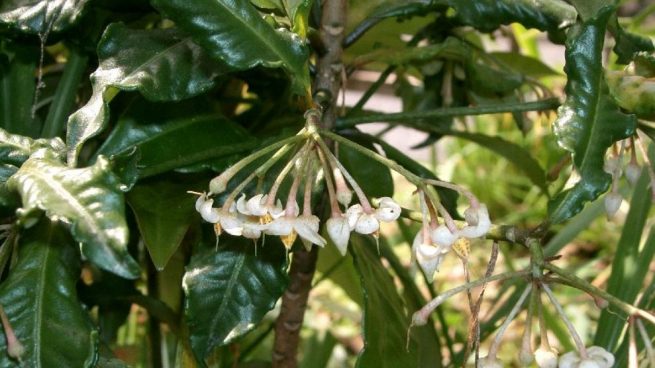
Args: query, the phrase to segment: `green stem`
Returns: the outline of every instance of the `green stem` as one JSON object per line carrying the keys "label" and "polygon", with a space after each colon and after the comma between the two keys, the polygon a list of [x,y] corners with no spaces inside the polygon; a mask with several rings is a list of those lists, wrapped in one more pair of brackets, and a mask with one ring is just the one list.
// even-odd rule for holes
{"label": "green stem", "polygon": [[546,263],[543,267],[556,274],[566,281],[571,286],[595,296],[602,298],[622,310],[630,316],[637,316],[655,324],[655,315],[627,303],[603,290],[598,288],[570,273],[554,265]]}
{"label": "green stem", "polygon": [[69,51],[69,56],[63,73],[61,79],[58,84],[55,94],[43,127],[41,136],[44,138],[50,138],[59,136],[62,132],[67,121],[67,117],[75,100],[76,93],[81,79],[87,67],[89,56],[77,47],[71,47]]}
{"label": "green stem", "polygon": [[342,128],[354,127],[360,124],[378,122],[390,122],[438,118],[447,117],[477,115],[533,111],[554,110],[561,104],[558,98],[550,98],[542,100],[524,103],[508,103],[470,107],[454,107],[414,112],[407,112],[384,114],[377,114],[354,116],[338,119],[336,126]]}

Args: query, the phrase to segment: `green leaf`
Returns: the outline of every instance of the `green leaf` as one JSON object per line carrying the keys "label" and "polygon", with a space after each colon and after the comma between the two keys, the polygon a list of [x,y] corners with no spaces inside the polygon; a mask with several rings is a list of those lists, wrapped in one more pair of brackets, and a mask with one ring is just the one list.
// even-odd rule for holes
{"label": "green leaf", "polygon": [[282,247],[268,246],[264,249],[259,249],[256,256],[255,248],[250,240],[225,236],[221,240],[221,246],[217,252],[213,246],[208,246],[199,253],[193,256],[183,279],[183,287],[186,296],[185,307],[185,314],[190,333],[191,344],[195,354],[201,360],[207,357],[215,347],[224,345],[251,330],[275,304],[286,288],[288,282],[286,272],[286,258]]}
{"label": "green leaf", "polygon": [[207,109],[208,100],[201,98],[166,104],[152,103],[139,98],[131,104],[132,108],[119,118],[117,125],[97,153],[111,157],[124,154],[137,146],[141,155],[138,164],[140,178],[156,175],[170,170],[190,166],[195,164],[245,151],[256,147],[257,141],[241,127],[235,123]]}
{"label": "green leaf", "polygon": [[558,110],[558,117],[554,124],[554,129],[559,145],[572,153],[575,167],[580,176],[579,182],[572,188],[559,193],[549,204],[550,222],[559,223],[573,216],[582,210],[585,203],[593,200],[608,189],[611,182],[611,176],[603,170],[605,152],[614,142],[628,137],[634,133],[637,122],[635,116],[622,113],[609,94],[602,67],[602,52],[605,30],[613,7],[606,7],[597,17],[572,30],[567,41],[565,72],[569,78],[566,86],[567,100]]}
{"label": "green leaf", "polygon": [[[368,196],[373,197],[389,197],[393,196],[394,190],[394,184],[389,168],[378,162],[345,145],[339,145],[339,159],[346,169],[353,177]],[[374,151],[377,151],[370,143],[359,141],[358,143]]]}
{"label": "green leaf", "polygon": [[407,330],[410,324],[410,319],[405,311],[405,307],[398,293],[396,286],[376,252],[376,245],[371,239],[358,236],[352,236],[349,248],[353,256],[356,268],[360,275],[360,280],[364,293],[364,311],[363,324],[364,348],[357,361],[356,367],[416,367],[418,362],[415,342],[411,339],[408,352],[406,348]]}
{"label": "green leaf", "polygon": [[111,24],[106,30],[98,44],[98,57],[100,64],[91,77],[94,92],[87,104],[70,116],[68,123],[67,142],[69,147],[68,162],[74,166],[83,143],[103,130],[109,115],[108,104],[120,90],[132,91],[137,90],[150,101],[175,101],[192,97],[206,91],[214,86],[214,78],[226,71],[226,67],[210,59],[207,54],[186,35],[175,29],[133,30],[121,24]]}
{"label": "green leaf", "polygon": [[51,0],[47,1],[35,0],[7,0],[0,3],[0,27],[6,27],[21,32],[38,35],[45,37],[50,33],[54,33],[63,31],[69,28],[79,20],[83,12],[85,6],[88,0]]}
{"label": "green leaf", "polygon": [[591,1],[587,0],[570,0],[571,3],[575,8],[580,15],[583,21],[587,21],[597,16],[603,7],[610,6],[616,3],[616,0],[595,0]]}
{"label": "green leaf", "polygon": [[[607,286],[607,292],[627,303],[634,304],[641,290],[649,272],[649,267],[655,251],[655,228],[651,228],[648,238],[643,246],[641,239],[652,202],[651,194],[648,188],[651,180],[644,169],[635,187],[630,203],[630,207],[617,248],[612,261],[612,269]],[[601,313],[595,338],[594,345],[602,346],[611,351],[616,348],[622,333],[626,325],[625,320],[626,316],[615,311],[609,311],[605,309]]]}
{"label": "green leaf", "polygon": [[457,18],[464,23],[484,32],[490,32],[498,28],[502,25],[507,25],[515,22],[520,23],[527,28],[536,28],[543,31],[553,32],[575,23],[577,16],[576,10],[565,2],[561,0],[538,1],[528,0],[448,0],[448,4],[455,9]]}
{"label": "green leaf", "polygon": [[310,11],[312,7],[314,0],[283,0],[286,11],[292,23],[292,31],[304,38],[305,38],[309,29],[308,20]]}
{"label": "green leaf", "polygon": [[123,196],[119,189],[118,179],[110,170],[108,161],[101,156],[93,166],[74,170],[61,163],[49,150],[40,150],[33,154],[7,182],[9,188],[18,192],[23,200],[23,210],[26,214],[38,209],[45,211],[47,216],[54,220],[63,220],[71,224],[71,231],[76,240],[80,242],[83,255],[102,268],[126,278],[139,278],[139,266],[129,254],[127,250],[128,230],[124,216],[125,210]]}
{"label": "green leaf", "polygon": [[48,149],[59,158],[62,158],[65,152],[65,144],[60,138],[46,139],[34,139],[20,135],[12,134],[0,128],[0,163],[10,165],[18,169],[29,157],[33,153],[42,148]]}
{"label": "green leaf", "polygon": [[[22,367],[92,367],[97,357],[97,334],[94,330],[88,314],[77,299],[76,285],[80,274],[80,263],[78,253],[71,238],[51,224],[42,224],[28,233],[18,249],[18,262],[11,270],[8,277],[0,286],[0,303],[4,308],[18,339],[26,349],[23,359]],[[0,365],[4,367],[18,367],[18,363],[7,356],[5,335],[3,332],[0,336]]]}
{"label": "green leaf", "polygon": [[191,223],[195,219],[194,212],[194,198],[185,192],[189,187],[185,184],[162,181],[138,185],[127,194],[127,200],[134,213],[144,243],[156,268],[160,271],[164,268],[181,243]]}
{"label": "green leaf", "polygon": [[618,56],[617,63],[622,64],[627,64],[632,61],[635,55],[640,52],[651,52],[655,50],[655,47],[650,39],[627,31],[620,25],[616,16],[613,16],[609,24],[609,29],[615,39],[615,45],[613,49],[614,53]]}
{"label": "green leaf", "polygon": [[[0,59],[0,125],[10,133],[35,136],[40,128],[37,121],[32,114],[36,84],[34,75],[39,57],[38,48],[31,46],[26,46],[10,42],[6,47],[11,55],[7,60]],[[0,57],[5,56],[0,53]]]}
{"label": "green leaf", "polygon": [[216,59],[222,60],[232,67],[239,70],[251,69],[259,65],[271,68],[281,67],[290,75],[295,92],[302,96],[309,94],[310,82],[308,68],[308,51],[301,39],[291,32],[282,29],[274,30],[248,1],[212,0],[199,0],[191,3],[185,0],[153,0],[152,3],[162,14],[176,22],[177,26],[191,34],[194,40],[202,46]]}
{"label": "green leaf", "polygon": [[488,54],[496,60],[515,71],[523,75],[535,78],[540,78],[550,76],[557,76],[562,74],[554,70],[539,59],[524,55],[512,52],[493,52]]}

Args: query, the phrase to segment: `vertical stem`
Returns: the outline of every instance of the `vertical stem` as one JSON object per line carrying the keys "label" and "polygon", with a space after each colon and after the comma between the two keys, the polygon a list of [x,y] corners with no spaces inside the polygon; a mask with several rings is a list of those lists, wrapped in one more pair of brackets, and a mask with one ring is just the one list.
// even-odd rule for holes
{"label": "vertical stem", "polygon": [[[289,287],[283,296],[280,314],[277,319],[275,329],[275,338],[272,367],[277,368],[294,368],[298,366],[297,355],[300,338],[299,334],[302,326],[312,279],[315,271],[318,254],[318,249],[314,246],[310,252],[303,249],[294,252],[289,273],[290,281]],[[319,59],[314,88],[315,101],[323,107],[323,118],[320,124],[320,128],[328,130],[334,126],[336,119],[336,100],[341,84],[341,75],[343,68],[341,61],[345,24],[347,0],[325,0],[323,4],[320,31],[321,40],[326,51]]]}
{"label": "vertical stem", "polygon": [[86,69],[88,61],[88,56],[83,51],[76,47],[71,47],[69,51],[69,57],[67,62],[61,79],[58,85],[43,128],[41,137],[46,138],[58,137],[63,131],[64,125],[67,121],[67,117],[75,100],[77,89],[80,81]]}
{"label": "vertical stem", "polygon": [[[149,313],[148,324],[148,338],[150,347],[149,351],[150,355],[150,362],[152,367],[162,367],[162,355],[161,350],[162,348],[161,339],[160,320],[151,313]],[[147,261],[147,282],[148,296],[149,296],[155,299],[159,299],[157,271],[151,261]]]}

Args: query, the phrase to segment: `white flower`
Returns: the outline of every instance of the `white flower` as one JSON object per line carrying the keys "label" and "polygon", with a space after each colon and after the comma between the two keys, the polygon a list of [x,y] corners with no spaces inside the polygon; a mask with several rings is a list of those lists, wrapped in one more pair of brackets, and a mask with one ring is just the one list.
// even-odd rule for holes
{"label": "white flower", "polygon": [[559,363],[559,368],[611,368],[614,364],[614,356],[603,348],[597,346],[593,346],[586,349],[588,355],[586,359],[582,359],[577,351],[568,352],[561,357]]}
{"label": "white flower", "polygon": [[366,235],[374,233],[379,230],[379,222],[374,214],[363,213],[358,219],[355,226],[354,230],[358,233]]}
{"label": "white flower", "polygon": [[501,361],[498,359],[494,357],[484,356],[486,357],[482,357],[479,361],[479,368],[502,368],[504,367]]}
{"label": "white flower", "polygon": [[269,235],[284,237],[288,237],[286,242],[284,238],[283,241],[288,248],[291,247],[296,234],[300,236],[303,239],[311,243],[323,247],[327,241],[318,234],[319,226],[319,218],[313,215],[291,216],[285,215],[274,220],[265,227],[264,232]]}
{"label": "white flower", "polygon": [[203,192],[198,198],[195,203],[195,208],[197,212],[200,212],[201,207],[207,200],[207,194]]}
{"label": "white flower", "polygon": [[200,206],[199,212],[200,212],[202,218],[206,221],[210,223],[219,223],[219,210],[216,208],[212,208],[214,200],[210,199],[203,202]]}
{"label": "white flower", "polygon": [[431,231],[431,236],[432,242],[440,246],[446,247],[450,248],[459,237],[458,232],[452,233],[445,225],[441,225]]}
{"label": "white flower", "polygon": [[631,185],[635,185],[638,180],[641,173],[641,168],[638,164],[634,162],[630,162],[626,167],[625,170],[625,175],[628,181]]}
{"label": "white flower", "polygon": [[238,212],[244,215],[262,217],[270,214],[272,218],[277,218],[283,215],[284,211],[280,201],[278,200],[276,205],[268,205],[268,195],[264,194],[258,194],[247,200],[245,194],[243,194],[237,201],[237,208]]}
{"label": "white flower", "polygon": [[346,214],[346,218],[350,228],[350,230],[354,230],[358,220],[360,217],[364,212],[362,206],[359,204],[355,204],[347,209]]}
{"label": "white flower", "polygon": [[401,208],[392,198],[388,197],[382,197],[379,201],[379,206],[375,212],[375,216],[378,220],[386,222],[391,222],[397,220],[401,213]]}
{"label": "white flower", "polygon": [[350,229],[347,218],[340,216],[338,217],[332,217],[326,221],[326,228],[329,236],[343,257],[346,255],[350,234]]}
{"label": "white flower", "polygon": [[480,204],[475,214],[470,214],[469,217],[473,220],[477,217],[477,223],[473,224],[469,223],[469,225],[458,231],[461,237],[472,238],[476,238],[484,236],[489,230],[491,226],[491,223],[486,205]]}
{"label": "white flower", "polygon": [[538,348],[534,354],[536,363],[539,368],[556,368],[558,360],[557,352],[553,349],[548,350],[543,348]]}
{"label": "white flower", "polygon": [[447,253],[448,249],[444,250],[442,247],[433,245],[424,241],[423,230],[421,230],[416,236],[413,242],[412,249],[416,257],[417,262],[428,278],[430,280],[432,280],[434,274],[438,269],[444,254]]}
{"label": "white flower", "polygon": [[622,202],[622,198],[620,194],[616,192],[610,192],[605,196],[604,200],[604,204],[607,217],[610,219],[614,216],[620,207]]}
{"label": "white flower", "polygon": [[294,229],[298,234],[301,238],[306,247],[310,248],[311,244],[315,244],[323,248],[327,242],[323,237],[319,235],[320,220],[317,216],[311,215],[301,215],[296,219],[296,223]]}
{"label": "white flower", "polygon": [[243,224],[244,222],[233,208],[229,210],[225,210],[221,208],[218,210],[219,218],[219,222],[222,230],[226,232],[231,235],[238,236],[243,235]]}

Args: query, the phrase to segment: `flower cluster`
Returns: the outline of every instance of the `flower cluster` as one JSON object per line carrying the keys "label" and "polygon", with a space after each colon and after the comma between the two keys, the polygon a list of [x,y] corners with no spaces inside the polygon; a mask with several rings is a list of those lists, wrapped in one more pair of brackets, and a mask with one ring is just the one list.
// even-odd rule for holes
{"label": "flower cluster", "polygon": [[[425,180],[430,184],[456,190],[469,199],[470,207],[464,212],[466,225],[460,228],[441,204],[427,191],[419,190],[418,192],[423,221],[421,229],[414,239],[412,247],[413,254],[418,263],[430,280],[439,267],[445,254],[449,252],[457,240],[461,238],[473,239],[485,236],[491,228],[491,223],[487,207],[479,202],[475,196],[462,188],[450,183],[434,180]],[[444,218],[445,224],[438,224],[438,218],[439,213]]]}
{"label": "flower cluster", "polygon": [[[290,249],[298,236],[308,249],[313,245],[324,247],[327,242],[320,234],[320,220],[312,211],[312,193],[321,179],[325,181],[330,200],[331,214],[325,225],[327,233],[340,252],[345,255],[351,232],[377,236],[381,222],[393,222],[401,215],[401,207],[390,197],[379,198],[375,209],[358,184],[327,146],[313,123],[318,117],[312,109],[307,116],[307,126],[296,135],[265,148],[245,158],[212,180],[207,193],[197,193],[196,208],[206,222],[213,223],[217,236],[224,232],[233,235],[256,240],[266,235],[279,236],[283,244]],[[233,188],[219,207],[215,207],[214,197],[225,193],[236,174],[257,160],[272,152],[271,156],[240,183]],[[263,180],[274,165],[284,157],[288,159],[265,192],[261,191]],[[258,193],[248,197],[244,191],[255,178],[259,178]],[[285,182],[290,185],[283,204],[279,193]],[[358,202],[353,205],[353,190]]]}

